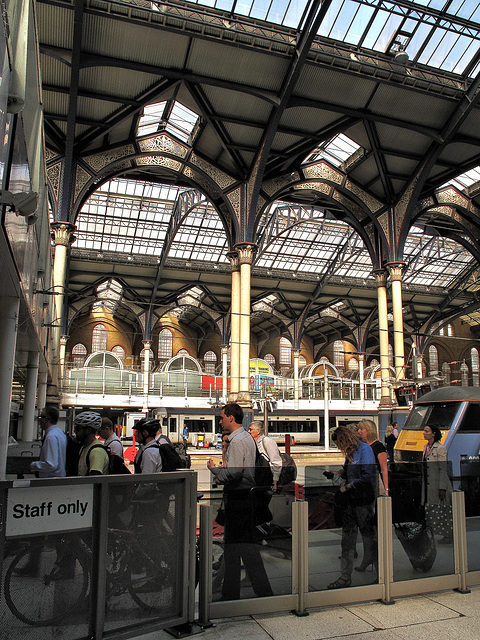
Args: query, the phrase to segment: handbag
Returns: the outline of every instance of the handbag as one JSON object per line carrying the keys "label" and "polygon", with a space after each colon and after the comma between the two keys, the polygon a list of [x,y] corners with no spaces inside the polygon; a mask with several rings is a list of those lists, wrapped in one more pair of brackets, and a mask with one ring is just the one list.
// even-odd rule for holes
{"label": "handbag", "polygon": [[427,525],[431,527],[434,533],[438,535],[442,535],[448,538],[452,536],[452,510],[450,505],[443,501],[437,504],[429,503],[425,503],[425,518]]}
{"label": "handbag", "polygon": [[409,559],[414,569],[418,569],[423,572],[428,572],[432,567],[436,558],[436,548],[434,536],[432,529],[428,526],[413,522],[394,525],[397,536]]}

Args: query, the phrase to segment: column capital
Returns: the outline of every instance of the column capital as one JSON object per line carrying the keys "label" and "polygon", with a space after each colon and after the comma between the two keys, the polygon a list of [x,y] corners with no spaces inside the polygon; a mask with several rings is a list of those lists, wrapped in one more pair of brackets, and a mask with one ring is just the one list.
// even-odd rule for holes
{"label": "column capital", "polygon": [[254,243],[249,243],[245,242],[243,243],[239,243],[235,245],[240,265],[246,264],[252,265],[257,249],[257,245]]}
{"label": "column capital", "polygon": [[75,225],[68,222],[54,222],[50,225],[52,232],[52,238],[54,241],[55,245],[60,245],[68,247],[70,245],[75,241],[75,237],[73,234],[76,229]]}
{"label": "column capital", "polygon": [[230,262],[232,272],[239,271],[240,267],[240,263],[238,253],[237,251],[228,251],[226,255]]}
{"label": "column capital", "polygon": [[142,344],[143,344],[145,349],[150,349],[152,344],[152,340],[142,340]]}
{"label": "column capital", "polygon": [[372,271],[372,275],[373,275],[376,281],[377,287],[386,287],[387,283],[387,273],[385,269],[376,269]]}
{"label": "column capital", "polygon": [[65,334],[64,334],[60,336],[60,342],[62,345],[66,345],[68,340],[70,336]]}
{"label": "column capital", "polygon": [[397,261],[393,262],[386,263],[386,268],[388,269],[390,276],[392,282],[396,281],[401,282],[402,278],[403,270],[405,269],[406,263],[404,262]]}

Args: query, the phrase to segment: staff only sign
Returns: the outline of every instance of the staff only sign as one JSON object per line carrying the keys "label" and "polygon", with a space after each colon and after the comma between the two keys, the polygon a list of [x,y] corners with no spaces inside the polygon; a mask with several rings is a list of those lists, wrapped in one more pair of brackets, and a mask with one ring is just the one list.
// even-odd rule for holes
{"label": "staff only sign", "polygon": [[28,535],[89,528],[92,526],[93,510],[93,485],[86,485],[70,486],[26,487],[9,489],[7,503],[6,536]]}

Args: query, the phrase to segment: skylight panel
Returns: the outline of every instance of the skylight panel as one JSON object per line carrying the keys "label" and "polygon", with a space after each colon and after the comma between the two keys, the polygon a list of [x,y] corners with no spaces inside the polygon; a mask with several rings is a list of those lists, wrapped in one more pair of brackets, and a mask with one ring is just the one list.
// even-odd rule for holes
{"label": "skylight panel", "polygon": [[137,136],[142,136],[149,135],[164,130],[186,143],[194,129],[199,118],[198,114],[192,111],[177,101],[167,104],[167,100],[145,106],[142,115],[139,119],[137,129]]}
{"label": "skylight panel", "polygon": [[308,156],[304,162],[307,163],[313,162],[323,158],[329,161],[336,166],[340,166],[358,150],[361,147],[343,134],[339,134],[326,143],[323,143],[318,147]]}
{"label": "skylight panel", "polygon": [[480,166],[478,166],[452,179],[448,182],[444,184],[441,188],[443,188],[451,185],[462,190],[467,188],[476,182],[480,181]]}

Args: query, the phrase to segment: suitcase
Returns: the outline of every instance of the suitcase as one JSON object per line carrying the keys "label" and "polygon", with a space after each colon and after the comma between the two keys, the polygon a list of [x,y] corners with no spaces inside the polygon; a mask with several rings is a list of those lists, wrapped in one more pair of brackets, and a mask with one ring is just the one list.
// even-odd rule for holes
{"label": "suitcase", "polygon": [[436,558],[436,548],[433,531],[430,527],[420,523],[414,522],[399,524],[395,525],[396,534],[414,569],[418,569],[424,572],[428,572],[432,567]]}

